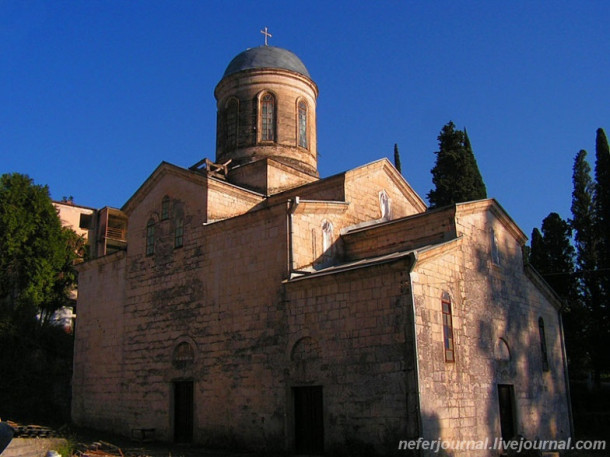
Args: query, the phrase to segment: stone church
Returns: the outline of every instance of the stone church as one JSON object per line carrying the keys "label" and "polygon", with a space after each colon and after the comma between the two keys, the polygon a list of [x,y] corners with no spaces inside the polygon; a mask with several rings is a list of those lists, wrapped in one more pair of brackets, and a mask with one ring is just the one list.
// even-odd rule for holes
{"label": "stone church", "polygon": [[[217,105],[216,155],[187,168],[162,162],[121,209],[103,208],[87,216],[92,258],[79,266],[72,414],[76,424],[142,437],[215,446],[227,445],[318,455],[357,447],[374,453],[396,452],[400,442],[411,439],[480,440],[521,435],[529,439],[565,439],[571,435],[571,416],[559,300],[523,257],[526,236],[494,198],[432,210],[386,158],[322,179],[317,170],[316,110],[318,88],[301,60],[292,51],[262,45],[240,53],[229,64],[215,90]],[[499,455],[499,451],[453,451],[454,456]]]}

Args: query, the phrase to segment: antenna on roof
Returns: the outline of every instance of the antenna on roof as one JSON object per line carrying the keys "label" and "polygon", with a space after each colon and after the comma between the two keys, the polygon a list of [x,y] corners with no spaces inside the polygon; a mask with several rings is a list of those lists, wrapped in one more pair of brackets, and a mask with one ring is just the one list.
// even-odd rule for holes
{"label": "antenna on roof", "polygon": [[268,28],[266,26],[263,31],[262,29],[260,32],[261,33],[264,35],[265,35],[265,46],[268,46],[268,38],[273,36],[268,32]]}

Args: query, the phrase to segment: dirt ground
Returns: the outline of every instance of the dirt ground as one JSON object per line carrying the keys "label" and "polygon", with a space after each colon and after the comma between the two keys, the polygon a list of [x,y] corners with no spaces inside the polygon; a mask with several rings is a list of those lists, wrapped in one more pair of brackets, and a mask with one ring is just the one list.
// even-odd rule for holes
{"label": "dirt ground", "polygon": [[138,442],[125,437],[88,429],[73,429],[68,434],[68,438],[75,447],[75,455],[91,457],[103,457],[107,456],[128,457],[255,457],[256,454],[207,449],[196,445],[179,445],[171,443],[151,442]]}

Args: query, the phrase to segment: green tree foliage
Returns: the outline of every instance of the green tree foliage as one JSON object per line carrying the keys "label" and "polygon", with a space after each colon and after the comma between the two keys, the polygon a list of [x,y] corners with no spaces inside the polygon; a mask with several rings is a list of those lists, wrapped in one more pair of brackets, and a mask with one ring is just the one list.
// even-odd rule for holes
{"label": "green tree foliage", "polygon": [[395,167],[399,173],[402,173],[400,157],[398,146],[397,144],[394,144],[394,161]]}
{"label": "green tree foliage", "polygon": [[606,319],[610,319],[610,275],[610,150],[607,138],[603,129],[597,129],[596,142],[595,188],[595,200],[596,234],[598,241],[598,268],[603,296],[603,305],[606,309]]}
{"label": "green tree foliage", "polygon": [[75,249],[80,242],[74,231],[62,227],[56,209],[53,205],[46,186],[35,185],[29,177],[19,174],[6,174],[0,177],[0,304],[5,312],[20,312],[41,313],[44,321],[57,309],[68,303],[69,292],[75,285],[76,276],[73,264],[76,257]]}
{"label": "green tree foliage", "polygon": [[69,386],[71,375],[73,338],[61,328],[49,325],[49,319],[55,310],[69,303],[69,294],[75,284],[76,274],[73,265],[77,250],[82,249],[82,239],[71,230],[63,228],[46,186],[35,185],[29,177],[19,174],[4,174],[0,178],[0,364],[2,371],[0,378],[0,413],[3,417],[26,420],[67,419],[69,412]]}
{"label": "green tree foliage", "polygon": [[608,229],[602,225],[603,178],[603,146],[600,154],[600,135],[598,129],[598,156],[602,156],[596,163],[596,182],[591,179],[591,169],[586,159],[587,153],[582,149],[576,156],[573,173],[573,181],[572,218],[570,222],[574,232],[574,242],[576,253],[576,270],[578,278],[579,298],[586,312],[586,319],[583,319],[582,326],[587,332],[581,343],[587,347],[591,357],[591,362],[595,375],[596,385],[600,385],[601,373],[610,367],[610,354],[607,350],[607,346],[610,342],[610,323],[607,303],[608,297],[604,289],[604,283],[607,271],[603,266],[604,253],[603,249]]}
{"label": "green tree foliage", "polygon": [[594,184],[591,178],[591,169],[586,158],[588,153],[582,149],[577,155],[574,162],[573,173],[573,186],[571,210],[572,214],[571,225],[574,231],[574,241],[577,257],[577,264],[579,271],[594,271],[597,265],[596,258],[596,248],[597,242],[594,230],[594,222],[595,218],[593,198],[594,192]]}
{"label": "green tree foliage", "polygon": [[558,295],[568,302],[572,300],[577,296],[574,278],[574,248],[570,242],[572,231],[570,225],[557,214],[553,212],[544,219],[542,225],[542,234],[535,228],[532,237],[532,245],[530,257],[531,263],[541,274]]}
{"label": "green tree foliage", "polygon": [[535,227],[532,232],[531,239],[531,247],[529,250],[529,263],[533,266],[541,273],[544,266],[548,264],[549,260],[549,256],[545,248],[545,245],[543,237],[539,229]]}
{"label": "green tree foliage", "polygon": [[438,137],[439,145],[439,150],[435,152],[436,156],[436,164],[431,171],[435,188],[428,193],[428,197],[431,208],[439,207],[460,202],[482,199],[487,197],[486,187],[481,176],[468,136],[465,131],[456,130],[453,122],[449,122],[442,129]]}
{"label": "green tree foliage", "polygon": [[564,323],[568,354],[571,371],[582,372],[586,370],[586,363],[589,357],[587,346],[580,344],[586,333],[587,326],[582,324],[586,321],[586,311],[579,299],[577,283],[574,273],[575,250],[571,243],[572,229],[569,223],[561,218],[557,213],[550,213],[543,221],[541,229],[542,233],[536,228],[532,231],[531,246],[529,258],[530,262],[544,278],[562,300],[563,304]]}
{"label": "green tree foliage", "polygon": [[610,371],[610,352],[608,348],[610,344],[610,150],[607,138],[603,129],[599,128],[596,133],[595,191],[594,196],[595,220],[595,235],[597,239],[596,253],[597,269],[595,277],[598,283],[599,291],[599,302],[594,306],[595,313],[593,317],[596,321],[598,334],[596,342],[600,347],[597,359],[596,382],[600,374],[599,371]]}

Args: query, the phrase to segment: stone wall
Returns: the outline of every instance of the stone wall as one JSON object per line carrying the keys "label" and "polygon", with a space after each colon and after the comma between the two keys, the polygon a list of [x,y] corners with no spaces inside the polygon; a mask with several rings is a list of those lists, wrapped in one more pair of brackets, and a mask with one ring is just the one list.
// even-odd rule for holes
{"label": "stone wall", "polygon": [[455,238],[455,224],[454,219],[455,211],[452,207],[441,211],[434,211],[420,214],[370,227],[365,227],[352,229],[342,236],[345,260],[355,260],[397,252],[409,250],[446,241]]}
{"label": "stone wall", "polygon": [[[129,428],[156,428],[158,438],[172,441],[172,383],[181,380],[194,380],[195,440],[202,443],[220,440],[238,433],[252,445],[264,445],[264,436],[276,436],[283,428],[283,397],[277,395],[281,369],[278,365],[279,339],[283,328],[281,282],[287,273],[287,216],[286,205],[279,205],[204,226],[185,226],[185,245],[164,255],[145,256],[142,251],[130,251],[127,261],[127,293],[125,306],[124,383],[126,387],[122,403]],[[175,363],[175,351],[180,343],[189,343],[193,352],[193,361],[184,366]],[[186,204],[184,213],[191,211]]]}
{"label": "stone wall", "polygon": [[102,429],[120,431],[124,425],[122,405],[123,377],[124,367],[123,363],[124,315],[126,264],[125,252],[120,252],[104,257],[79,265],[79,297],[76,323],[72,390],[72,419],[76,424]]}
{"label": "stone wall", "polygon": [[[372,445],[378,451],[395,450],[399,439],[404,439],[415,426],[417,415],[414,400],[417,391],[414,379],[414,366],[408,361],[412,347],[409,331],[410,297],[402,285],[408,278],[405,262],[391,266],[375,266],[327,276],[306,278],[286,284],[287,343],[285,359],[287,363],[286,386],[288,397],[288,408],[292,407],[291,389],[298,386],[319,385],[323,387],[324,407],[324,434],[328,450],[335,448],[345,452],[348,446],[357,443]],[[286,427],[290,446],[294,425],[290,408]]]}
{"label": "stone wall", "polygon": [[[387,159],[382,159],[346,172],[345,189],[345,201],[353,203],[351,215],[352,219],[347,225],[357,224],[366,221],[376,221],[397,219],[426,211],[426,205],[391,164]],[[383,190],[389,199],[390,212],[386,215],[382,214],[380,195]]]}
{"label": "stone wall", "polygon": [[[529,279],[524,270],[520,239],[516,240],[514,227],[496,217],[491,210],[468,214],[467,207],[461,215],[459,206],[456,220],[458,231],[465,237],[438,251],[433,258],[421,257],[412,275],[416,311],[423,435],[429,439],[464,440],[481,440],[501,437],[498,385],[510,385],[514,390],[515,432],[529,439],[566,439],[570,433],[569,415],[566,391],[563,354],[557,309]],[[441,300],[444,293],[451,299],[455,353],[455,363],[445,362]],[[541,316],[544,320],[549,361],[549,371],[543,369],[538,321]],[[479,455],[472,450],[462,454],[456,451],[454,455]],[[497,258],[492,254],[494,242],[499,250]]]}

